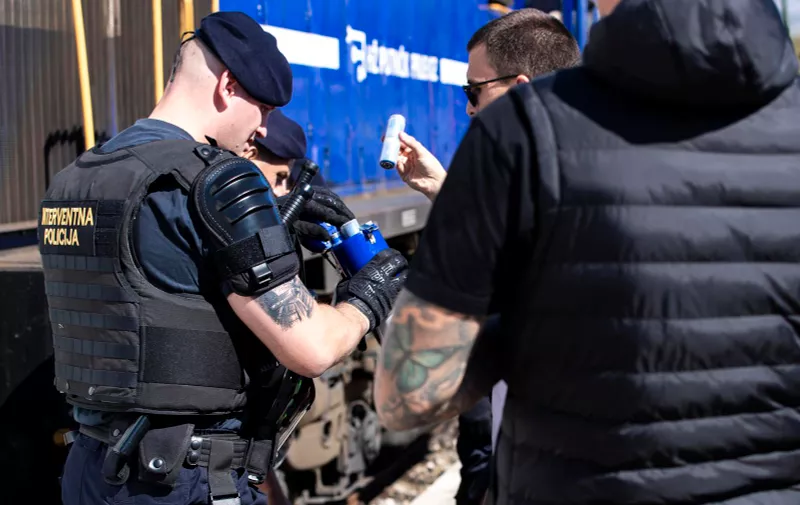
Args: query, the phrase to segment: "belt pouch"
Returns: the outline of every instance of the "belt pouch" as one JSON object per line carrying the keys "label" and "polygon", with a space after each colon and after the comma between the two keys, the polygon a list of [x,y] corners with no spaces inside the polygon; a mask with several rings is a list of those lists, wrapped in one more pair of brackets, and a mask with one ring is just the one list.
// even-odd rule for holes
{"label": "belt pouch", "polygon": [[139,460],[140,464],[139,481],[157,484],[174,487],[179,475],[189,447],[194,427],[193,423],[150,430],[139,444]]}

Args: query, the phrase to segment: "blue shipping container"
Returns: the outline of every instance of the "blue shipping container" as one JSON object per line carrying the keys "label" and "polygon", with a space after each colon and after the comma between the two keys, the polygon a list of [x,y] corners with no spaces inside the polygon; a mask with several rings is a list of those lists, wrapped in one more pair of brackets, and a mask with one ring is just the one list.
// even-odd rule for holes
{"label": "blue shipping container", "polygon": [[403,185],[395,170],[384,170],[378,164],[383,131],[390,114],[403,114],[407,119],[406,131],[427,146],[446,167],[469,123],[465,110],[466,98],[460,86],[466,82],[467,42],[476,30],[495,16],[480,0],[271,0],[221,0],[220,9],[246,12],[277,38],[279,47],[293,66],[294,88],[292,101],[283,109],[286,114],[303,126],[308,137],[308,156],[320,165],[324,175],[344,196]]}

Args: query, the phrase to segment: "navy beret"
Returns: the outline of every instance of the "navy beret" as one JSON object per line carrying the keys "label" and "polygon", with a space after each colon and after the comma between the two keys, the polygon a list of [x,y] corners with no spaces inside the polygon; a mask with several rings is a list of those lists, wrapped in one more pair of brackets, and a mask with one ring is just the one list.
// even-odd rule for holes
{"label": "navy beret", "polygon": [[287,159],[299,159],[305,157],[307,145],[305,133],[300,125],[286,116],[279,110],[275,110],[270,113],[267,123],[267,134],[265,138],[257,138],[258,143],[277,157]]}
{"label": "navy beret", "polygon": [[278,107],[284,106],[290,101],[292,94],[292,70],[286,58],[278,49],[275,37],[266,31],[252,18],[241,12],[219,11],[203,18],[199,27],[195,32],[195,36],[215,54],[247,92],[251,96],[260,103]]}

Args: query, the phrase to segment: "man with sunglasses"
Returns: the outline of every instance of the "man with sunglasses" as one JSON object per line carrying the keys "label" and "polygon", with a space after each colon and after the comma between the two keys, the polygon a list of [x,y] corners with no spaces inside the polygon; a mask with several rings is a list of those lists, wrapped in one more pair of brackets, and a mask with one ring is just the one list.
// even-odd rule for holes
{"label": "man with sunglasses", "polygon": [[[491,21],[475,32],[467,44],[468,55],[467,82],[463,87],[467,99],[466,114],[473,116],[516,85],[527,82],[536,77],[579,64],[581,56],[577,42],[559,20],[537,9],[527,8],[517,10]],[[406,133],[400,133],[401,149],[397,164],[397,170],[403,180],[412,188],[424,194],[432,200],[436,197],[447,173],[442,165],[428,149],[412,136]],[[413,123],[413,117],[408,120]]]}
{"label": "man with sunglasses", "polygon": [[[452,161],[446,181],[434,203],[405,286],[384,336],[375,382],[376,408],[382,423],[393,429],[408,429],[446,419],[476,403],[487,384],[503,378],[509,387],[496,453],[496,484],[491,493],[497,505],[659,504],[794,505],[800,496],[800,351],[797,322],[800,317],[800,79],[790,37],[773,0],[621,0],[598,1],[603,18],[593,26],[582,64],[516,87],[475,116]],[[487,315],[500,309],[502,338],[493,342],[478,335]]]}
{"label": "man with sunglasses", "polygon": [[[489,22],[476,32],[466,45],[469,55],[466,84],[463,88],[468,100],[466,112],[470,117],[474,115],[518,84],[525,83],[538,76],[578,64],[580,60],[580,52],[575,40],[559,20],[539,10],[528,8],[512,12]],[[488,488],[490,456],[496,437],[505,396],[506,384],[500,381],[493,389],[490,398],[485,398],[459,417],[459,434],[457,449],[462,465],[460,486],[456,496],[457,505],[470,505],[480,503]],[[404,181],[411,187],[434,199],[446,176],[446,172],[439,161],[420,142],[403,132],[400,136],[402,153],[398,158],[397,169]],[[499,327],[496,322],[484,331]]]}

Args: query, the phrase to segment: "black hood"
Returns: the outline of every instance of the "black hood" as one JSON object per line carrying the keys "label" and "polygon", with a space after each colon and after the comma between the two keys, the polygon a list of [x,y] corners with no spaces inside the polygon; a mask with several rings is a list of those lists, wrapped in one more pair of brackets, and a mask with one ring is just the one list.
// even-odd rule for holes
{"label": "black hood", "polygon": [[775,97],[797,77],[798,61],[789,36],[773,0],[623,0],[613,12],[593,27],[584,55],[585,66],[615,87],[664,101],[705,106],[760,105]]}

